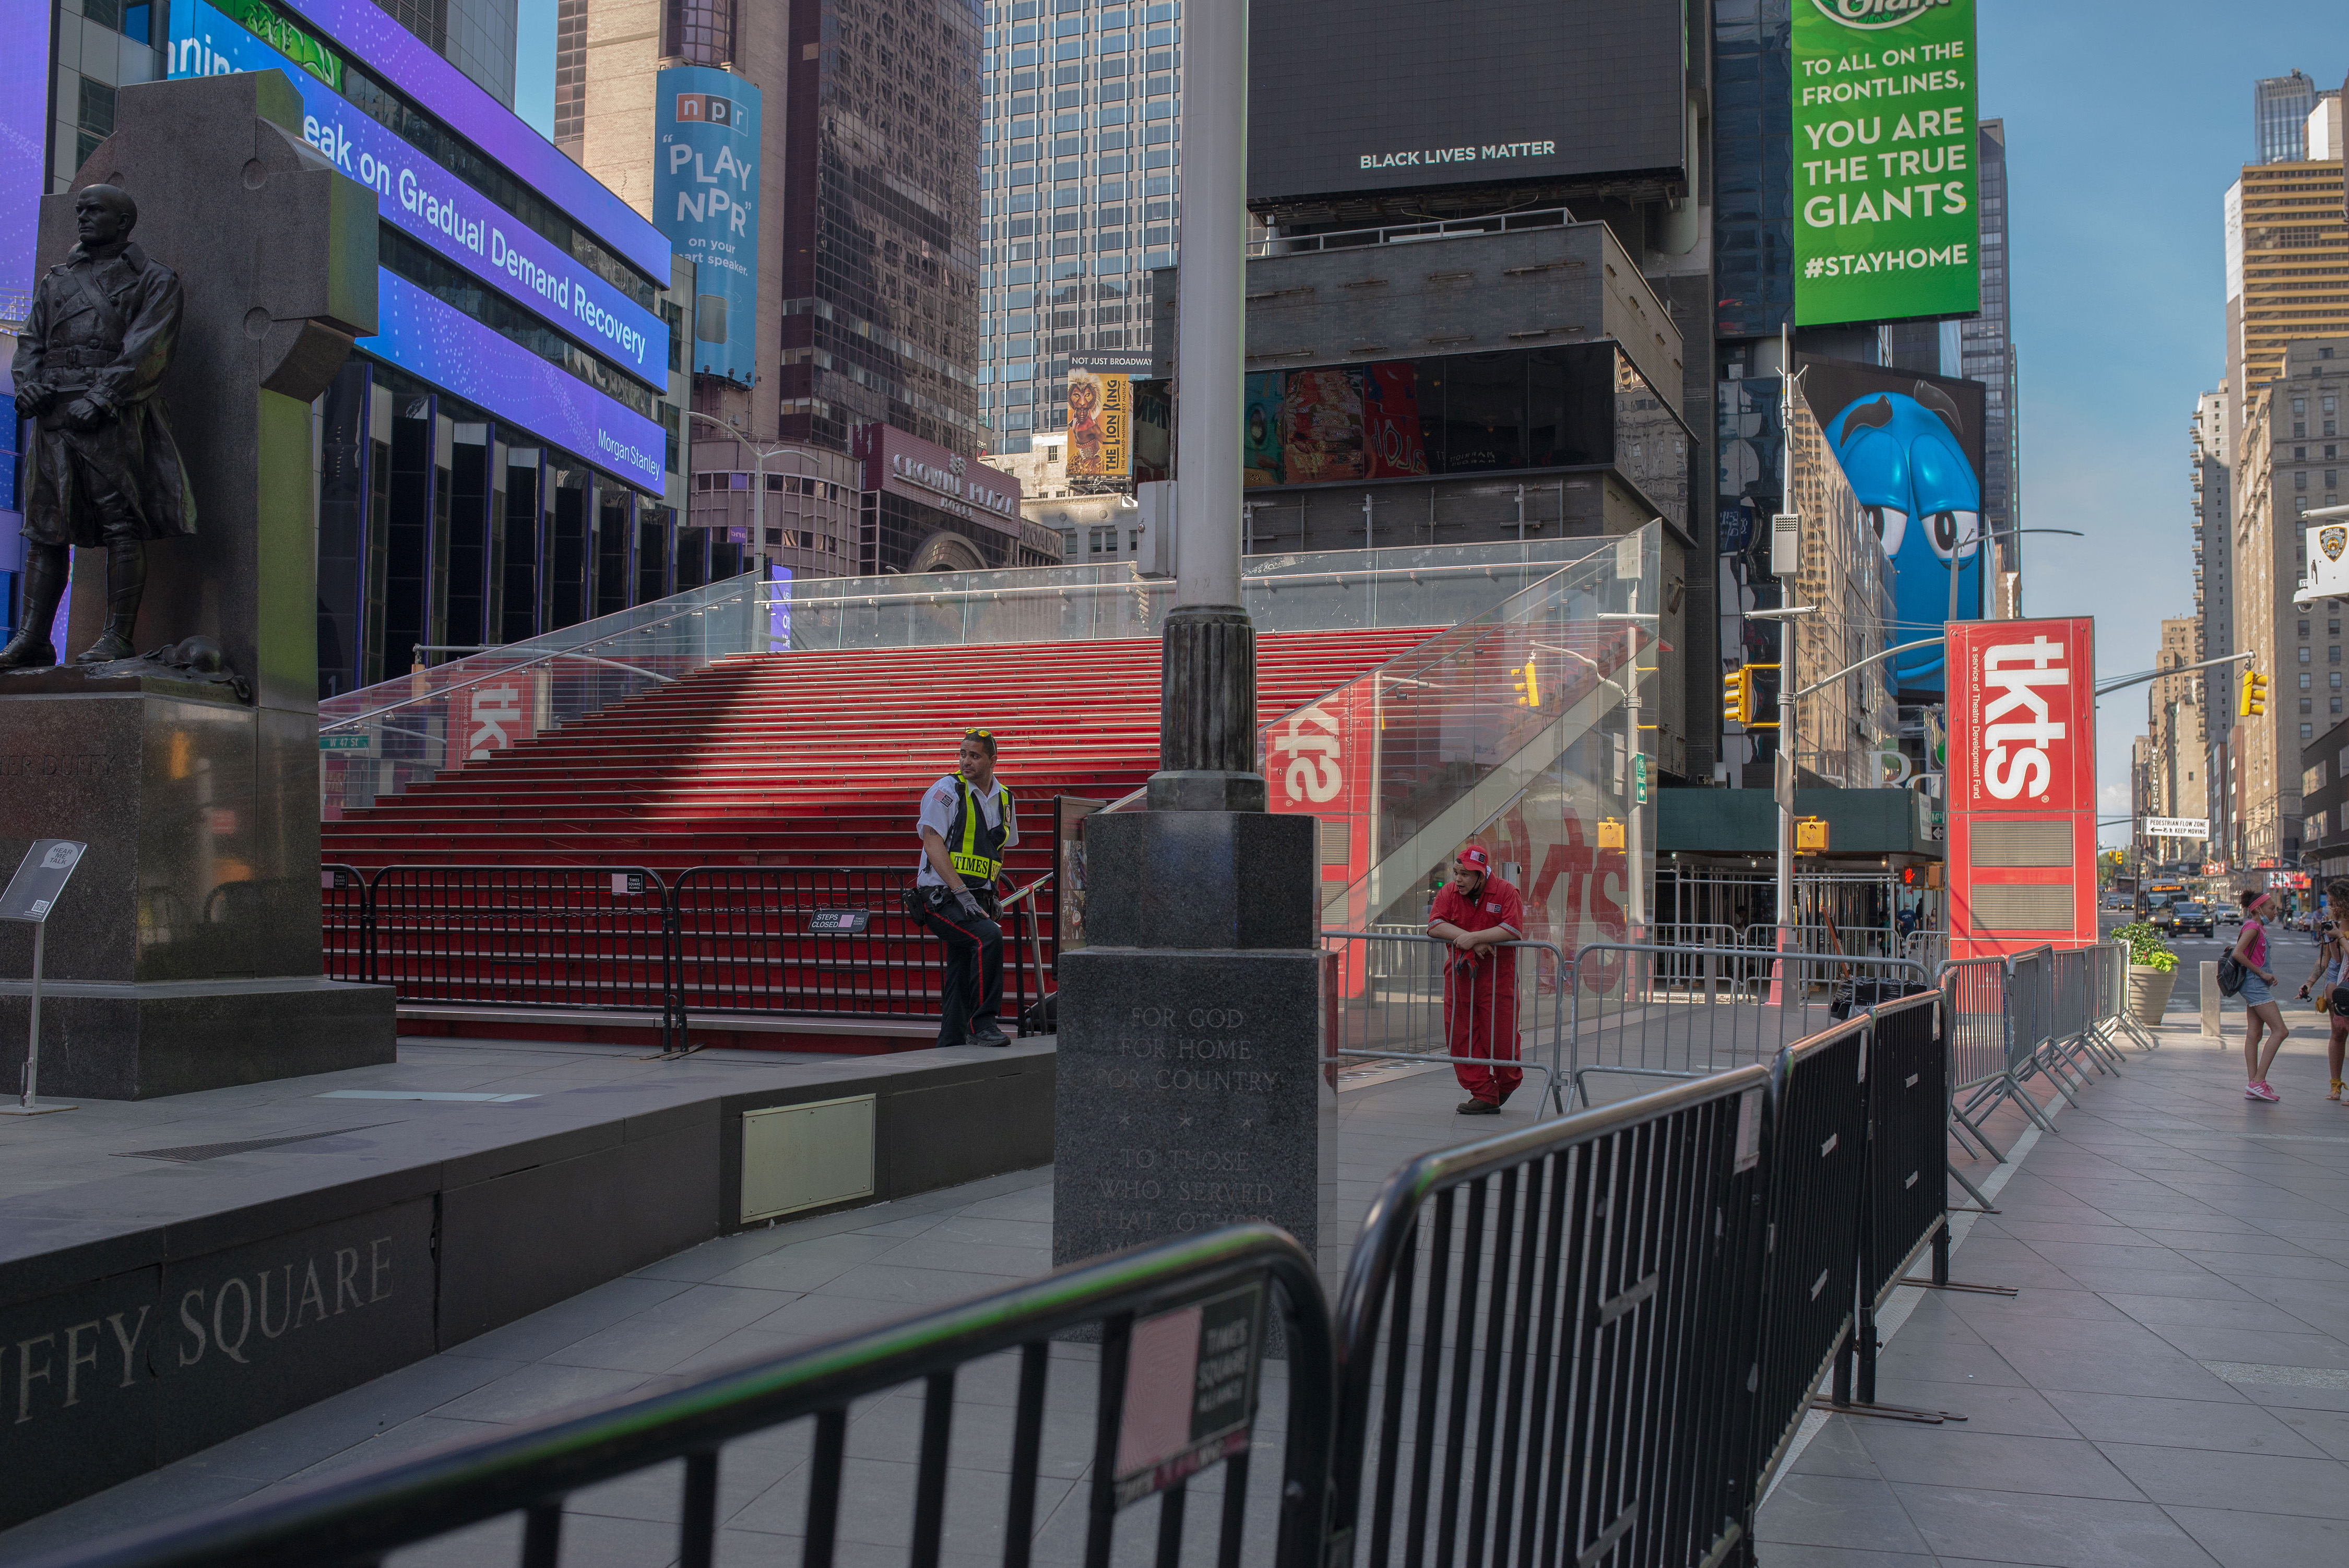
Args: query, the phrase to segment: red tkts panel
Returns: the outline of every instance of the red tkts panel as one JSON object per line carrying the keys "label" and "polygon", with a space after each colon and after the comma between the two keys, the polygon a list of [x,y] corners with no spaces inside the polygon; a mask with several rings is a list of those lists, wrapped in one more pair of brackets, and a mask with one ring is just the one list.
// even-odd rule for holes
{"label": "red tkts panel", "polygon": [[2095,779],[2093,621],[2084,618],[1950,624],[1949,865],[1951,958],[2000,956],[2043,944],[2076,947],[2097,940],[2095,891]]}

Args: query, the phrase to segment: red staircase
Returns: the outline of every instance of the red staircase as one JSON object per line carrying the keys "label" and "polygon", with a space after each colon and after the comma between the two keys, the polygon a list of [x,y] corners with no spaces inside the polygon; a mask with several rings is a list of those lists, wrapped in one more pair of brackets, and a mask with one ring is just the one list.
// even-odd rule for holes
{"label": "red staircase", "polygon": [[[658,910],[592,868],[649,868],[672,884],[679,919],[678,981],[695,1041],[829,1051],[907,1048],[935,1033],[936,944],[907,921],[895,896],[918,858],[913,823],[921,791],[954,766],[962,730],[985,726],[999,738],[999,776],[1014,792],[1022,841],[1006,859],[1009,882],[1024,886],[1052,869],[1055,796],[1114,800],[1139,788],[1157,763],[1160,644],[1138,639],[732,657],[323,825],[323,860],[359,867],[469,867],[467,873],[416,872],[378,889],[377,978],[399,985],[405,1031],[638,1039],[649,1032],[610,1015],[659,1006]],[[1424,629],[1271,634],[1257,640],[1259,724],[1309,703],[1433,634]],[[809,913],[841,906],[871,911],[871,930],[843,939],[811,933]],[[343,973],[354,973],[353,928],[330,913],[328,940]],[[1054,903],[1047,890],[1034,908],[1048,967]],[[579,1011],[526,1020],[510,1009],[535,1005]],[[493,872],[499,867],[582,868],[569,872]],[[680,886],[680,872],[711,867]]]}
{"label": "red staircase", "polygon": [[[1009,857],[1010,875],[1023,884],[1051,867],[1050,801],[1061,793],[1112,801],[1139,787],[1156,765],[1160,644],[1153,639],[773,655],[728,659],[323,826],[323,859],[365,868],[393,864],[640,866],[664,871],[698,865],[908,867],[916,861],[912,822],[921,790],[952,768],[963,728],[992,728],[999,744],[999,775],[1017,800],[1023,844]],[[1425,628],[1267,634],[1257,641],[1259,723],[1305,704],[1433,634]]]}

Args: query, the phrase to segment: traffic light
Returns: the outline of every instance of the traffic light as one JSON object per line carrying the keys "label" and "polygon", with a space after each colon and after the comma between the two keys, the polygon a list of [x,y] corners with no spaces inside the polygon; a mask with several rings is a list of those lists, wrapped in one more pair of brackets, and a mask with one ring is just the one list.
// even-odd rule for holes
{"label": "traffic light", "polygon": [[1757,721],[1754,717],[1757,710],[1754,679],[1757,671],[1779,669],[1776,663],[1745,665],[1723,676],[1723,719],[1751,729],[1777,727],[1775,721]]}
{"label": "traffic light", "polygon": [[2238,717],[2255,717],[2264,715],[2267,696],[2268,678],[2247,667],[2242,676]]}
{"label": "traffic light", "polygon": [[1541,707],[1535,664],[1530,658],[1521,668],[1511,670],[1520,677],[1513,684],[1513,687],[1519,695],[1519,705],[1534,708]]}
{"label": "traffic light", "polygon": [[1825,819],[1813,817],[1797,819],[1794,825],[1796,852],[1825,852],[1829,847],[1829,834],[1828,824]]}

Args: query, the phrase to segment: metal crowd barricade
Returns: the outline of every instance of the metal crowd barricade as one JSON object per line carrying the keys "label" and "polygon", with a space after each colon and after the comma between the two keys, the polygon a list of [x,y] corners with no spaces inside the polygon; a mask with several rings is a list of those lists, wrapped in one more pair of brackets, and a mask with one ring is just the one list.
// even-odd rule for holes
{"label": "metal crowd barricade", "polygon": [[2014,1056],[2010,1044],[2015,1034],[2016,1012],[2010,996],[2011,966],[2006,959],[1992,957],[1950,962],[1940,967],[1940,987],[1945,1002],[1945,1029],[1950,1038],[1946,1088],[1953,1124],[1951,1130],[1963,1147],[1976,1141],[2002,1164],[2007,1158],[1980,1125],[2003,1099],[2013,1099],[2043,1128],[2051,1125],[2014,1076]]}
{"label": "metal crowd barricade", "polygon": [[1770,1073],[1768,1220],[1770,1242],[1761,1301],[1762,1348],[1756,1371],[1755,1500],[1783,1460],[1823,1378],[1845,1364],[1843,1352],[1854,1330],[1859,1258],[1857,1233],[1869,1164],[1866,1079],[1869,1023],[1863,1016],[1782,1050]]}
{"label": "metal crowd barricade", "polygon": [[2128,1011],[2127,980],[2130,951],[2126,944],[2102,943],[2093,949],[2098,958],[2095,966],[2096,981],[2095,1029],[2099,1040],[2116,1048],[2123,1034],[2141,1050],[2149,1051],[2158,1048],[2159,1039],[2143,1027]]}
{"label": "metal crowd barricade", "polygon": [[1751,1530],[1751,1393],[1764,1235],[1761,1150],[1766,1071],[1752,1067],[1408,1161],[1372,1200],[1337,1308],[1340,1403],[1330,1563],[1376,1568],[1454,1563],[1543,1564],[1717,1562]]}
{"label": "metal crowd barricade", "polygon": [[1860,1232],[1858,1318],[1856,1336],[1858,1401],[1873,1405],[1876,1398],[1878,1342],[1874,1317],[1924,1249],[1932,1247],[1933,1284],[1948,1284],[1947,1187],[1950,1106],[1944,1088],[1949,1071],[1948,1016],[1942,995],[1938,993],[1884,1005],[1870,1011],[1865,1083],[1869,1163]]}
{"label": "metal crowd barricade", "polygon": [[2050,971],[2053,1013],[2051,1034],[2056,1059],[2069,1066],[2084,1063],[2100,1074],[2116,1072],[2122,1059],[2117,1050],[2110,1050],[2096,1033],[2095,954],[2093,948],[2059,949],[2053,954]]}
{"label": "metal crowd barricade", "polygon": [[936,1016],[939,1007],[935,944],[905,907],[912,872],[892,868],[701,866],[679,873],[673,896],[679,1002],[686,1016],[735,1013]]}
{"label": "metal crowd barricade", "polygon": [[1930,988],[1925,968],[1912,960],[1735,949],[1671,949],[1643,944],[1591,944],[1578,949],[1568,973],[1565,1032],[1572,1090],[1584,1105],[1591,1104],[1589,1078],[1605,1076],[1676,1079],[1704,1077],[1749,1062],[1767,1062],[1782,1049],[1879,1000]]}
{"label": "metal crowd barricade", "polygon": [[2057,1064],[2054,1006],[2054,949],[2045,944],[2007,957],[2009,1018],[2007,1048],[2010,1077],[2044,1130],[2053,1132],[2055,1129],[2026,1090],[2033,1077],[2044,1076],[2071,1104],[2078,1103]]}
{"label": "metal crowd barricade", "polygon": [[372,906],[366,874],[356,868],[336,862],[321,865],[320,888],[322,949],[322,975],[327,979],[347,982],[367,982],[373,948]]}
{"label": "metal crowd barricade", "polygon": [[369,889],[373,944],[368,978],[394,986],[401,1003],[514,1008],[550,1007],[648,1011],[660,1015],[664,1047],[681,1042],[671,964],[669,890],[658,873],[647,868],[393,866],[378,872]]}
{"label": "metal crowd barricade", "polygon": [[[1545,1099],[1562,1115],[1562,1008],[1559,1001],[1565,957],[1554,943],[1523,940],[1495,944],[1495,948],[1519,954],[1514,982],[1518,1056],[1455,1050],[1474,1017],[1488,1017],[1500,987],[1496,965],[1489,959],[1457,964],[1451,944],[1415,930],[1368,932],[1324,930],[1322,939],[1340,953],[1339,1003],[1332,1024],[1335,1056],[1353,1059],[1446,1062],[1545,1074]],[[1538,1057],[1546,1039],[1548,1061]]]}
{"label": "metal crowd barricade", "polygon": [[[541,1418],[496,1437],[146,1529],[64,1554],[87,1568],[310,1568],[327,1563],[380,1563],[392,1551],[519,1513],[523,1568],[554,1568],[569,1497],[597,1484],[683,1460],[674,1563],[709,1568],[716,1557],[726,1443],[802,1420],[812,1425],[812,1449],[797,1561],[828,1565],[842,1544],[871,1537],[843,1530],[844,1504],[863,1525],[892,1508],[907,1522],[906,1562],[972,1561],[955,1535],[999,1537],[1001,1563],[1022,1565],[1063,1484],[1044,1478],[1047,1427],[1055,1414],[1088,1433],[1083,1563],[1101,1568],[1154,1536],[1159,1563],[1190,1560],[1321,1568],[1333,1403],[1330,1320],[1310,1258],[1283,1232],[1251,1224],[1112,1256],[776,1359],[704,1375],[662,1393]],[[957,1416],[992,1398],[958,1398],[957,1389],[1000,1381],[1017,1387],[1005,1470],[955,1471],[949,1513],[949,1469]],[[848,1424],[854,1403],[919,1383],[919,1439],[885,1464],[849,1452]],[[1253,1488],[1259,1377],[1266,1330],[1278,1311],[1288,1387],[1278,1486]],[[1194,1380],[1182,1352],[1197,1352],[1213,1329],[1216,1356],[1248,1384],[1230,1429],[1197,1431]],[[1089,1330],[1102,1340],[1098,1363],[1050,1354],[1052,1340]],[[1165,1434],[1170,1407],[1181,1419],[1174,1449],[1142,1448],[1163,1465],[1137,1470],[1133,1447]],[[1118,1527],[1122,1502],[1156,1515]]]}

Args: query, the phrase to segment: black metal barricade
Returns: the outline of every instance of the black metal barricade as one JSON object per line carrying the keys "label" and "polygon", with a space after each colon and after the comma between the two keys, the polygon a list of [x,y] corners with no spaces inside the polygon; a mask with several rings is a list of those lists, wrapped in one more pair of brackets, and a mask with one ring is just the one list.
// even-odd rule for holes
{"label": "black metal barricade", "polygon": [[[1119,1510],[1156,1494],[1158,1563],[1201,1558],[1210,1544],[1219,1563],[1321,1568],[1332,1406],[1330,1327],[1310,1260],[1285,1233],[1256,1224],[1123,1253],[775,1360],[708,1375],[656,1396],[542,1418],[499,1437],[140,1532],[53,1558],[91,1568],[313,1568],[378,1563],[391,1551],[507,1514],[523,1515],[520,1559],[525,1568],[554,1568],[560,1552],[564,1498],[599,1482],[684,1460],[677,1553],[681,1568],[709,1568],[714,1557],[725,1443],[799,1419],[812,1421],[813,1449],[799,1562],[832,1563],[850,1482],[866,1523],[876,1508],[900,1506],[910,1519],[909,1563],[936,1565],[947,1541],[948,1453],[957,1410],[957,1375],[990,1357],[1017,1357],[1009,1474],[956,1476],[954,1522],[1000,1529],[1002,1563],[1025,1565],[1039,1518],[1039,1479],[1050,1401],[1092,1429],[1085,1564],[1105,1568]],[[916,1449],[879,1472],[846,1454],[851,1403],[919,1381],[924,1388]],[[1247,1482],[1265,1329],[1280,1311],[1288,1387],[1280,1486],[1252,1491]],[[1221,1371],[1245,1419],[1218,1429],[1189,1367]],[[1049,1355],[1050,1341],[1086,1329],[1101,1336],[1099,1365]],[[1185,1503],[1201,1470],[1199,1490],[1221,1494],[1187,1526]],[[1170,1398],[1178,1435],[1174,1449],[1134,1446],[1164,1432]],[[1249,1528],[1252,1501],[1278,1511],[1272,1530]],[[1124,1421],[1130,1392],[1152,1401],[1134,1422]],[[1072,1375],[1093,1387],[1055,1387]]]}
{"label": "black metal barricade", "polygon": [[668,890],[658,872],[641,867],[472,867],[402,865],[379,871],[370,887],[373,945],[369,978],[394,986],[400,1002],[523,1009],[536,1007],[647,1011],[660,1015],[667,1045],[674,1016]]}
{"label": "black metal barricade", "polygon": [[905,902],[914,873],[899,869],[818,867],[695,867],[678,874],[674,895],[677,968],[681,1006],[688,1015],[757,1012],[898,1016],[937,1016],[939,946],[911,916]]}
{"label": "black metal barricade", "polygon": [[372,908],[366,874],[348,865],[329,863],[321,865],[320,886],[322,951],[322,975],[328,979],[346,982],[365,982],[371,978],[369,971],[373,945]]}
{"label": "black metal barricade", "polygon": [[1837,1361],[1854,1326],[1862,1185],[1868,1174],[1867,1102],[1863,1081],[1868,1069],[1868,1021],[1863,1017],[1784,1049],[1770,1073],[1772,1101],[1766,1160],[1770,1183],[1767,1260],[1761,1302],[1763,1345],[1757,1377],[1754,1477],[1757,1490],[1781,1461],[1822,1378]]}
{"label": "black metal barricade", "polygon": [[1877,1314],[1923,1248],[1933,1246],[1936,1283],[1947,1283],[1947,1167],[1948,1156],[1947,1040],[1938,993],[1878,1006],[1870,1014],[1866,1088],[1868,1132],[1868,1170],[1861,1224],[1857,1344],[1857,1398],[1867,1404],[1876,1400]]}
{"label": "black metal barricade", "polygon": [[1697,1563],[1736,1543],[1750,1511],[1747,1371],[1753,1360],[1761,1259],[1761,1137],[1767,1069],[1754,1066],[1413,1161],[1392,1176],[1371,1206],[1338,1307],[1340,1400],[1330,1563],[1381,1568],[1462,1563]]}

